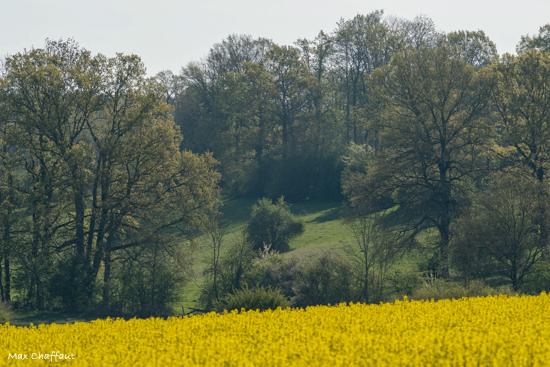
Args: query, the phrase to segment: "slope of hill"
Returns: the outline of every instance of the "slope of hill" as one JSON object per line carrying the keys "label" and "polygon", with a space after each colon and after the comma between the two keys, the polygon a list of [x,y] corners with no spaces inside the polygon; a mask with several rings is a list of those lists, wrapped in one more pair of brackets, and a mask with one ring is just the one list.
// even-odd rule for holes
{"label": "slope of hill", "polygon": [[[291,205],[291,210],[304,224],[304,232],[290,241],[291,251],[284,256],[307,256],[327,250],[343,251],[346,246],[352,245],[353,239],[351,232],[344,222],[341,210],[341,202],[307,201]],[[223,222],[226,227],[226,233],[224,237],[223,248],[227,248],[242,238],[242,232],[255,200],[251,199],[234,199],[226,202],[223,207]],[[182,303],[185,308],[193,308],[197,306],[197,301],[201,287],[204,282],[204,271],[207,265],[208,251],[208,238],[198,240],[195,256],[195,261],[192,278],[182,290]],[[181,308],[177,311],[181,312]]]}

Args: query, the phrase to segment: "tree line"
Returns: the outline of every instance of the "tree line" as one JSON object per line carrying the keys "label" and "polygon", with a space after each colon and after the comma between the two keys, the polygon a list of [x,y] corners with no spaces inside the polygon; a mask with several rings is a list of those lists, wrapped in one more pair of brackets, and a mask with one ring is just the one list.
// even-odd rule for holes
{"label": "tree line", "polygon": [[[422,233],[435,231],[436,243],[432,264],[434,274],[448,279],[453,259],[468,258],[468,244],[476,247],[475,259],[499,263],[496,272],[510,278],[514,290],[519,289],[524,277],[539,261],[548,259],[548,195],[547,182],[550,111],[550,26],[542,26],[538,34],[521,37],[516,54],[499,55],[495,45],[483,31],[438,32],[431,19],[424,17],[407,20],[384,16],[382,10],[340,21],[331,33],[320,32],[314,40],[301,39],[291,46],[281,46],[265,39],[234,35],[213,46],[205,60],[186,66],[179,75],[164,73],[158,76],[170,90],[166,97],[175,107],[175,118],[187,139],[184,146],[196,151],[211,151],[220,162],[223,186],[227,194],[276,197],[283,195],[291,201],[315,198],[345,200],[352,218],[362,218],[384,210],[383,225],[400,229],[407,247],[413,246]],[[479,231],[477,239],[465,237]],[[486,223],[470,223],[473,217]],[[515,184],[522,189],[514,194]],[[500,228],[490,235],[490,228]]]}
{"label": "tree line", "polygon": [[213,157],[208,154],[199,155],[180,150],[181,135],[173,120],[171,107],[165,102],[161,85],[151,78],[146,77],[144,65],[137,56],[120,54],[110,58],[92,54],[72,41],[48,41],[45,47],[15,54],[6,58],[0,84],[1,130],[0,203],[2,233],[0,243],[0,288],[2,301],[9,302],[17,298],[18,306],[41,310],[61,307],[74,311],[95,307],[107,312],[133,312],[137,309],[153,309],[175,290],[156,286],[178,281],[175,276],[185,264],[181,242],[194,236],[198,229],[199,219],[215,207],[218,193],[218,175]]}
{"label": "tree line", "polygon": [[[236,248],[236,262],[228,263],[220,259],[218,222],[221,188],[225,196],[284,197],[291,201],[311,199],[344,200],[362,256],[364,300],[369,301],[372,273],[386,270],[384,261],[403,249],[418,245],[418,236],[434,233],[433,273],[446,279],[454,270],[466,279],[506,276],[517,291],[532,268],[549,259],[548,188],[547,173],[550,150],[550,25],[542,26],[538,35],[522,37],[515,55],[499,55],[493,42],[481,31],[438,32],[430,18],[397,19],[377,11],[338,22],[333,32],[320,32],[314,40],[300,39],[293,45],[278,45],[268,39],[234,35],[213,46],[204,61],[189,64],[178,74],[167,71],[149,78],[141,59],[135,55],[97,56],[71,40],[47,41],[44,47],[20,52],[5,58],[0,79],[0,289],[1,300],[36,309],[100,309],[108,313],[148,313],[172,301],[192,259],[191,251],[202,233],[208,233],[214,245],[214,268],[236,266],[236,274],[242,274],[242,258],[249,248]],[[241,240],[258,253],[274,244],[274,232],[266,244],[250,234]],[[298,224],[288,223],[286,237],[301,230]],[[265,232],[266,221],[257,220],[255,232]]]}

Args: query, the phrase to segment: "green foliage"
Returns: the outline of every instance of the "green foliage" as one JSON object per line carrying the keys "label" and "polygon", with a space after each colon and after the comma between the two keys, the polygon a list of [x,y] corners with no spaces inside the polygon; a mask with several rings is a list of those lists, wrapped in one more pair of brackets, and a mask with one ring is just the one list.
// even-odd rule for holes
{"label": "green foliage", "polygon": [[[466,239],[468,236],[461,233],[457,233],[457,237],[453,241],[451,252],[451,261],[454,268],[460,275],[466,279],[481,279],[485,277],[493,276],[498,273],[498,267],[491,255],[490,251],[477,241],[471,241],[470,239]],[[463,225],[459,220],[458,226]]]}
{"label": "green foliage", "polygon": [[[547,183],[549,165],[550,25],[541,26],[538,35],[523,37],[516,55],[497,56],[496,47],[483,31],[437,32],[434,23],[424,16],[409,20],[386,18],[381,10],[340,21],[332,32],[297,41],[293,46],[280,46],[267,39],[233,35],[213,46],[204,62],[189,64],[179,76],[165,71],[150,79],[139,56],[119,54],[113,58],[93,54],[72,40],[49,41],[42,47],[7,56],[0,79],[0,247],[2,299],[17,298],[19,304],[39,309],[58,308],[75,311],[96,307],[124,314],[156,314],[168,312],[177,290],[190,269],[191,249],[183,245],[202,236],[205,219],[217,212],[221,176],[224,193],[238,197],[288,197],[292,202],[303,200],[300,222],[282,198],[275,202],[263,198],[254,205],[248,222],[240,221],[231,228],[233,246],[226,251],[215,245],[208,281],[200,298],[207,309],[240,290],[277,288],[297,305],[332,303],[354,299],[377,301],[389,294],[427,292],[427,286],[418,287],[418,278],[404,271],[388,278],[395,240],[387,233],[372,239],[367,230],[354,231],[361,255],[354,264],[333,255],[313,256],[322,247],[334,247],[337,252],[352,239],[334,208],[315,209],[309,199],[340,200],[342,193],[354,217],[365,219],[374,212],[384,213],[381,224],[394,227],[412,245],[433,243],[415,239],[428,230],[436,235],[437,249],[422,269],[448,278],[455,272],[466,280],[509,277],[513,288],[534,292],[545,288],[546,270],[537,262],[549,253],[550,234]],[[502,172],[524,166],[523,178],[495,180],[494,171]],[[296,254],[267,255],[268,249],[281,253],[297,248]]]}
{"label": "green foliage", "polygon": [[547,106],[550,102],[550,95],[544,91],[550,88],[550,54],[534,50],[530,50],[517,56],[511,55],[504,55],[499,62],[491,65],[492,88],[491,100],[497,112],[495,122],[497,131],[492,149],[504,162],[511,162],[526,166],[538,180],[544,180],[546,172],[550,169],[550,149],[547,143],[550,138],[550,122],[547,117],[548,115],[543,106]]}
{"label": "green foliage", "polygon": [[162,252],[161,248],[154,246],[145,253],[138,254],[134,253],[114,269],[115,281],[111,290],[110,313],[121,315],[133,315],[144,317],[159,315],[166,316],[172,313],[172,303],[177,300],[177,291],[185,279],[185,271],[187,267],[181,254],[170,255]]}
{"label": "green foliage", "polygon": [[326,200],[340,200],[340,182],[339,178],[341,174],[342,168],[338,152],[326,152],[314,155],[309,152],[303,152],[284,159],[274,160],[270,161],[268,166],[265,167],[266,181],[264,188],[260,193],[272,197],[283,196],[293,201],[299,201],[320,198]]}
{"label": "green foliage", "polygon": [[86,263],[75,257],[69,257],[57,264],[55,273],[51,278],[49,286],[51,296],[59,299],[62,309],[66,311],[75,312],[89,311],[94,301],[93,296],[96,289],[95,279],[91,270]]}
{"label": "green foliage", "polygon": [[218,303],[217,307],[218,311],[228,310],[262,310],[275,309],[279,307],[284,308],[289,307],[290,303],[286,297],[277,289],[260,287],[258,288],[244,288],[236,291],[228,295]]}
{"label": "green foliage", "polygon": [[[547,203],[540,201],[540,183],[533,177],[525,174],[524,170],[513,170],[509,172],[501,172],[490,177],[487,187],[483,190],[474,194],[472,198],[472,204],[468,211],[464,213],[457,225],[457,237],[454,242],[458,268],[467,276],[482,275],[480,267],[484,267],[489,264],[489,269],[496,267],[497,274],[507,277],[513,289],[517,291],[521,286],[526,275],[531,272],[534,265],[541,260],[544,247],[541,243],[541,238],[539,228],[539,221],[541,210],[546,211]],[[491,263],[497,263],[494,267]],[[474,259],[470,257],[479,257]]]}
{"label": "green foliage", "polygon": [[521,37],[521,40],[516,49],[520,53],[526,52],[533,49],[548,52],[546,51],[550,51],[550,23],[540,27],[538,35],[531,36],[527,35]]}
{"label": "green foliage", "polygon": [[205,308],[210,309],[226,299],[232,294],[241,290],[260,289],[275,289],[287,299],[292,305],[301,307],[305,306],[330,303],[335,304],[357,299],[357,283],[350,263],[346,261],[344,257],[334,252],[328,252],[318,256],[297,258],[293,256],[287,256],[276,253],[263,253],[252,258],[246,258],[246,265],[241,268],[241,277],[238,285],[226,281],[231,274],[227,270],[236,267],[227,261],[235,261],[234,255],[225,259],[219,290],[219,301],[216,300],[211,292],[211,284],[207,284],[202,293],[201,302]]}
{"label": "green foliage", "polygon": [[541,292],[550,292],[550,263],[547,261],[541,261],[533,266],[532,271],[527,274],[520,290],[529,294],[538,294]]}
{"label": "green foliage", "polygon": [[347,148],[346,154],[343,157],[344,167],[341,178],[342,191],[349,207],[354,215],[367,215],[373,212],[389,208],[394,205],[392,197],[392,187],[383,184],[391,179],[388,174],[381,165],[377,162],[374,149],[368,145],[350,144]]}
{"label": "green foliage", "polygon": [[312,305],[327,304],[335,304],[356,300],[357,296],[356,283],[350,265],[344,258],[333,252],[326,252],[304,263],[295,278],[293,289],[294,293],[293,304],[300,307]]}
{"label": "green foliage", "polygon": [[423,278],[421,273],[413,271],[403,271],[397,270],[388,276],[388,286],[389,288],[388,293],[398,297],[402,297],[403,295],[412,296],[415,290],[421,287],[423,283]]}
{"label": "green foliage", "polygon": [[303,224],[292,215],[288,206],[281,196],[275,203],[266,198],[261,199],[252,207],[251,216],[246,227],[246,237],[254,249],[259,251],[266,250],[270,250],[280,252],[288,251],[290,239],[303,232]]}
{"label": "green foliage", "polygon": [[215,284],[213,284],[213,279],[209,279],[202,287],[200,292],[199,301],[202,306],[207,309],[211,309],[218,302],[229,294],[246,286],[245,278],[252,268],[254,261],[259,255],[258,251],[254,250],[248,241],[242,236],[236,243],[231,246],[220,260],[219,269],[219,273]]}
{"label": "green foliage", "polygon": [[[395,204],[399,205],[394,215],[417,231],[432,225],[439,231],[439,273],[444,277],[449,276],[449,263],[448,258],[450,227],[464,202],[463,193],[477,173],[479,152],[482,148],[486,131],[483,121],[488,110],[488,87],[482,74],[465,60],[461,49],[447,39],[441,39],[436,48],[407,49],[397,53],[388,66],[372,76],[376,91],[375,96],[384,107],[381,112],[387,127],[384,131],[386,149],[378,155],[366,175],[376,175],[378,178],[367,178],[364,183],[376,182],[382,186],[376,190],[383,193],[390,192]],[[358,187],[357,191],[368,193],[374,189]],[[441,131],[454,131],[447,135]]]}
{"label": "green foliage", "polygon": [[[215,170],[216,163],[210,154],[196,155],[187,151],[180,151],[181,137],[173,120],[172,109],[166,102],[163,86],[146,76],[145,68],[138,56],[120,54],[111,58],[92,54],[71,40],[46,42],[45,47],[17,53],[6,58],[4,71],[0,85],[0,131],[1,155],[0,209],[2,213],[0,247],[2,256],[13,262],[15,285],[23,303],[39,309],[55,308],[61,303],[64,308],[78,311],[95,303],[98,293],[94,285],[102,281],[102,307],[109,309],[112,284],[121,279],[113,279],[112,268],[125,261],[130,252],[135,256],[147,252],[151,243],[161,243],[166,251],[199,233],[201,219],[217,206],[219,174]],[[4,220],[4,214],[9,214],[11,220]]]}
{"label": "green foliage", "polygon": [[295,295],[295,290],[296,282],[302,271],[302,265],[299,260],[294,257],[286,257],[277,253],[265,253],[253,261],[250,271],[244,276],[244,281],[247,286],[254,288],[258,287],[271,288],[278,288],[287,298],[292,299]]}
{"label": "green foliage", "polygon": [[448,41],[451,47],[456,48],[463,60],[472,65],[478,67],[486,66],[495,61],[498,57],[496,46],[487,36],[483,31],[458,31],[456,32],[452,32],[447,35]]}
{"label": "green foliage", "polygon": [[364,216],[349,218],[349,226],[355,240],[354,246],[350,248],[350,253],[355,261],[355,271],[358,275],[361,285],[361,300],[367,302],[375,302],[383,299],[386,285],[387,275],[390,267],[397,257],[403,250],[404,242],[397,232],[389,230],[382,225],[383,214],[376,214],[368,217]]}

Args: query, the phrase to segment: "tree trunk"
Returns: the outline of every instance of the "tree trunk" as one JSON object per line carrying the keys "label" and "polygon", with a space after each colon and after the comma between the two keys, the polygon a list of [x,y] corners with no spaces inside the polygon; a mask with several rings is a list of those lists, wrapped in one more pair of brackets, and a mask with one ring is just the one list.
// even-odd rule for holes
{"label": "tree trunk", "polygon": [[40,236],[41,230],[39,209],[38,208],[38,203],[34,202],[33,205],[32,223],[33,228],[33,232],[31,246],[31,283],[29,289],[29,295],[31,303],[37,308],[40,309],[41,300],[38,299],[40,294],[39,290],[40,284],[38,273],[39,273],[38,265],[39,249],[39,244],[41,240]]}
{"label": "tree trunk", "polygon": [[511,264],[510,275],[511,280],[512,284],[512,288],[514,291],[518,291],[519,287],[518,275],[517,264],[515,260],[512,260]]}
{"label": "tree trunk", "polygon": [[110,313],[111,299],[110,301],[111,285],[111,252],[107,245],[104,252],[104,263],[103,286],[103,292],[102,297],[103,309],[106,313]]}
{"label": "tree trunk", "polygon": [[[8,208],[3,225],[4,230],[2,242],[4,246],[2,256],[3,260],[4,280],[2,287],[3,289],[3,293],[2,297],[4,302],[11,303],[11,278],[10,255],[10,250],[12,238],[11,239],[12,231],[12,224],[13,208]],[[11,173],[8,176],[8,182],[9,192],[8,196],[11,204],[15,203],[14,182]],[[1,282],[2,274],[1,265],[0,268],[0,284]]]}
{"label": "tree trunk", "polygon": [[543,168],[539,167],[536,172],[536,177],[539,182],[540,187],[539,192],[539,211],[537,220],[540,231],[540,236],[539,240],[542,251],[542,256],[544,260],[550,260],[550,250],[548,247],[549,231],[547,222],[547,218],[548,214],[546,209],[546,205],[548,198],[544,187],[545,179],[545,173]]}
{"label": "tree trunk", "polygon": [[6,217],[3,224],[4,229],[1,243],[4,245],[3,252],[0,257],[0,275],[0,289],[1,297],[3,302],[10,302],[11,300],[10,287],[11,289],[11,274],[9,256],[8,246],[10,246],[11,236],[10,219]]}
{"label": "tree trunk", "polygon": [[449,184],[447,181],[446,173],[442,175],[442,181],[441,179],[442,189],[440,207],[441,211],[439,220],[438,229],[440,237],[439,248],[439,271],[442,278],[449,278],[449,250],[450,234],[451,212],[451,196]]}
{"label": "tree trunk", "polygon": [[[9,259],[6,255],[4,258],[4,302],[10,303],[11,301],[11,270],[10,261]],[[1,271],[0,273],[0,278],[1,276]]]}
{"label": "tree trunk", "polygon": [[443,278],[449,278],[449,230],[450,224],[448,218],[444,218],[439,227],[440,238],[439,249],[439,266],[440,276]]}
{"label": "tree trunk", "polygon": [[369,271],[368,256],[366,252],[365,254],[365,269],[364,288],[364,292],[365,302],[368,303],[369,303],[370,299],[369,298]]}
{"label": "tree trunk", "polygon": [[38,310],[44,310],[44,305],[45,307],[44,300],[44,295],[42,291],[42,283],[39,277],[37,277],[36,280],[36,305]]}
{"label": "tree trunk", "polygon": [[288,121],[286,117],[283,117],[282,126],[282,139],[283,155],[283,159],[285,159],[288,157],[289,145],[289,125]]}
{"label": "tree trunk", "polygon": [[89,224],[87,241],[86,248],[86,259],[89,265],[90,265],[92,261],[92,257],[94,240],[94,236],[97,217],[99,214],[99,210],[97,202],[98,188],[101,175],[102,157],[101,152],[99,157],[98,157],[95,171],[94,175],[95,175],[93,183],[92,192],[91,215]]}
{"label": "tree trunk", "polygon": [[84,227],[85,207],[82,189],[80,187],[76,187],[74,192],[75,220],[75,236],[76,244],[75,242],[76,250],[76,255],[79,261],[85,258],[84,237]]}

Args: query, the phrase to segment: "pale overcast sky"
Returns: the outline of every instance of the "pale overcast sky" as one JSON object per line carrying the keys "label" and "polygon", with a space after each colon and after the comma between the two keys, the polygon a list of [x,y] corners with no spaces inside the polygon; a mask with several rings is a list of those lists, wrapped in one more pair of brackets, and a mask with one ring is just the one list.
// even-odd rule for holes
{"label": "pale overcast sky", "polygon": [[349,18],[359,13],[365,14],[374,10],[383,9],[387,15],[409,18],[422,14],[431,17],[439,30],[448,31],[461,29],[484,30],[497,45],[499,52],[512,52],[521,35],[528,33],[536,33],[540,25],[550,22],[550,0],[386,0],[204,0],[200,1],[174,0],[1,0],[0,15],[0,57],[27,48],[42,46],[45,38],[74,38],[83,46],[93,51],[111,55],[117,52],[131,52],[140,55],[144,61],[150,74],[166,69],[177,71],[190,61],[198,60],[204,57],[212,44],[233,33],[241,33],[267,37],[277,42],[289,44],[300,38],[313,38],[319,30],[332,31],[339,18]]}

